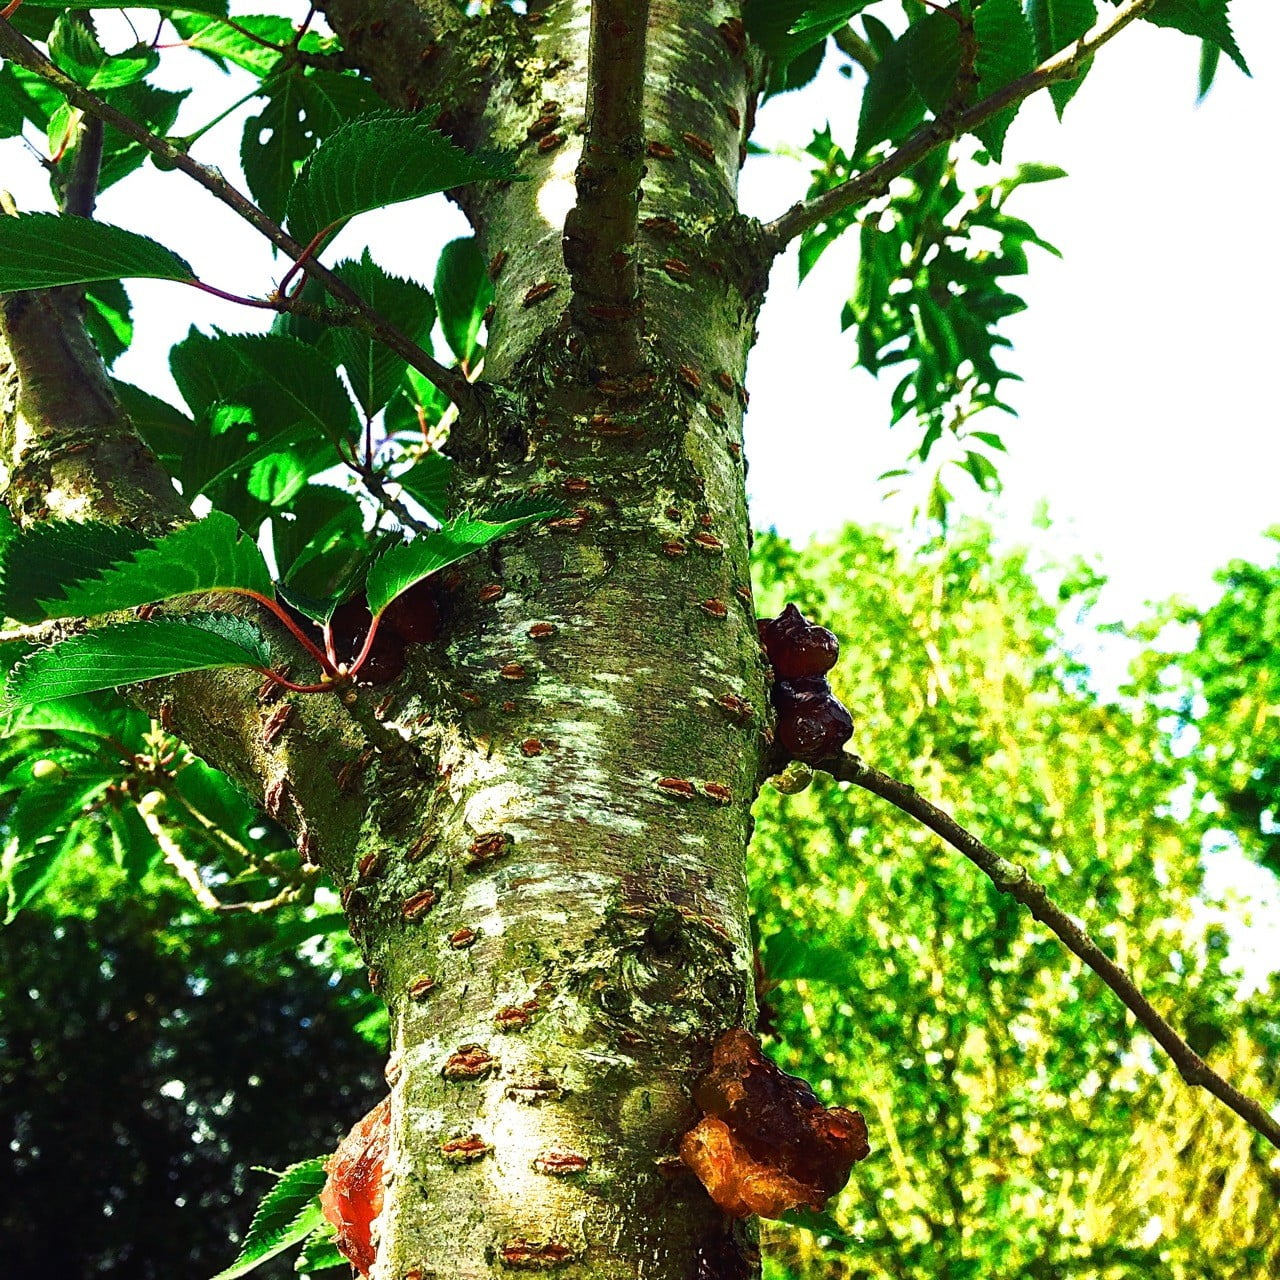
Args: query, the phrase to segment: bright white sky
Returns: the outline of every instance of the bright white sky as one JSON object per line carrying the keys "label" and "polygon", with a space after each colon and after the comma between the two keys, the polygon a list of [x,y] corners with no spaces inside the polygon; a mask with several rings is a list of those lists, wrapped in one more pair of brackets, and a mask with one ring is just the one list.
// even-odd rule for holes
{"label": "bright white sky", "polygon": [[[1005,160],[1057,163],[1070,178],[1017,191],[1010,206],[1064,253],[1061,261],[1032,249],[1032,274],[1013,286],[1030,305],[1004,329],[1015,345],[1004,362],[1026,380],[1003,390],[1021,416],[976,424],[1003,434],[1011,454],[1000,461],[1006,492],[989,502],[957,471],[955,512],[989,515],[1009,542],[1030,541],[1056,559],[1083,552],[1111,577],[1096,618],[1137,621],[1147,602],[1178,593],[1207,602],[1214,571],[1233,557],[1271,560],[1276,550],[1261,531],[1280,520],[1280,419],[1275,390],[1280,354],[1280,257],[1273,232],[1280,191],[1271,125],[1280,118],[1280,7],[1265,0],[1235,0],[1233,26],[1255,76],[1248,80],[1225,60],[1206,102],[1195,105],[1197,43],[1180,34],[1136,23],[1104,50],[1060,127],[1045,96],[1026,105],[1009,134]],[[877,475],[901,464],[915,438],[909,423],[887,431],[889,389],[851,366],[854,343],[837,325],[853,276],[853,243],[833,247],[799,290],[793,256],[776,267],[749,373],[748,453],[754,522],[801,540],[849,520],[905,527],[922,496],[918,485],[886,503]],[[231,291],[261,295],[281,273],[261,239],[182,176],[147,167],[102,198],[98,216],[155,237],[189,258],[201,278]],[[116,367],[118,375],[175,398],[164,356],[191,323],[241,330],[262,326],[265,316],[167,283],[132,281],[137,343]],[[382,265],[429,282],[439,244],[466,231],[457,212],[438,199],[363,217],[338,240],[343,256],[374,240]],[[829,121],[838,141],[853,142],[858,88],[831,74],[814,90],[777,99],[763,111],[756,140],[804,146],[813,128]],[[742,185],[745,211],[770,218],[804,193],[808,173],[794,160],[749,160]],[[189,131],[244,91],[197,55],[181,54],[165,77],[171,87],[197,86],[176,131]],[[0,143],[0,182],[27,209],[51,207],[42,171],[18,143]],[[244,110],[206,135],[193,154],[239,181],[236,154]],[[1118,684],[1128,655],[1122,646],[1087,646],[1102,687]],[[1051,534],[1032,531],[1033,513],[1044,504],[1054,524]],[[290,12],[288,4],[266,3],[236,9]],[[139,15],[138,30],[151,32],[154,15]],[[1231,877],[1242,885],[1250,869],[1236,866]],[[1274,892],[1274,881],[1263,875],[1256,887]]]}

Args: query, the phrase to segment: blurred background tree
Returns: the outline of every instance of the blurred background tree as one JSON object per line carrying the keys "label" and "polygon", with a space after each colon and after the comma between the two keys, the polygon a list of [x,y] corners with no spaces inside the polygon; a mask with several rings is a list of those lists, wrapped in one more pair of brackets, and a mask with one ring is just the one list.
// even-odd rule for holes
{"label": "blurred background tree", "polygon": [[[820,777],[802,794],[761,793],[752,867],[758,928],[779,1060],[833,1099],[857,1097],[879,1138],[864,1171],[816,1233],[771,1227],[773,1275],[968,1279],[972,1277],[1260,1277],[1280,1270],[1280,1160],[1158,1065],[1151,1046],[1099,983],[993,886],[926,832],[875,798]],[[986,528],[968,525],[946,542],[909,556],[886,535],[848,527],[837,542],[800,551],[773,537],[756,543],[763,612],[775,611],[788,596],[842,637],[837,692],[860,715],[854,743],[881,769],[911,779],[999,850],[1020,861],[1069,909],[1095,928],[1160,1007],[1172,1010],[1198,1052],[1215,1054],[1263,1097],[1275,1093],[1278,1020],[1274,986],[1243,998],[1225,932],[1205,912],[1200,844],[1208,828],[1230,818],[1187,805],[1186,790],[1216,786],[1212,751],[1181,758],[1159,695],[1109,704],[1090,690],[1087,672],[1065,647],[1058,619],[1086,609],[1101,580],[1082,563],[1060,571],[1057,601],[1046,600],[1024,554],[997,553]],[[1206,691],[1235,687],[1242,651],[1223,615],[1242,623],[1241,588],[1269,575],[1235,564],[1185,668]],[[1250,647],[1252,688],[1276,687],[1275,640]],[[1222,712],[1211,734],[1230,735]]]}

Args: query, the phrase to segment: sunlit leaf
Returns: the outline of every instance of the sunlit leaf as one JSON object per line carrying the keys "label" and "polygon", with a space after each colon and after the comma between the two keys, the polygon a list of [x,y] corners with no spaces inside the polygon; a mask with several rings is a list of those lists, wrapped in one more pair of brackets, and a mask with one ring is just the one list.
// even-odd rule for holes
{"label": "sunlit leaf", "polygon": [[302,170],[289,193],[287,217],[290,231],[304,243],[325,228],[338,225],[360,213],[482,180],[511,179],[517,175],[504,157],[474,155],[462,150],[418,114],[379,113],[348,122],[326,139]]}
{"label": "sunlit leaf", "polygon": [[366,584],[368,607],[375,616],[379,615],[395,597],[429,575],[518,529],[557,514],[559,509],[545,507],[526,511],[504,519],[488,520],[467,516],[458,517],[441,528],[394,547],[382,554],[370,568]]}
{"label": "sunlit leaf", "polygon": [[484,311],[493,297],[493,289],[474,236],[451,240],[444,246],[437,264],[434,283],[436,304],[442,329],[447,343],[459,360],[466,364],[473,362],[479,350],[477,339],[482,323]]}
{"label": "sunlit leaf", "polygon": [[233,1280],[250,1272],[263,1262],[305,1239],[322,1226],[324,1219],[317,1199],[325,1181],[325,1157],[317,1157],[288,1167],[260,1202],[237,1258],[231,1266],[219,1272],[211,1280]]}
{"label": "sunlit leaf", "polygon": [[4,698],[8,706],[45,702],[131,683],[203,669],[244,666],[263,667],[271,660],[265,637],[253,623],[236,615],[210,614],[193,615],[185,620],[165,619],[132,622],[85,633],[32,653],[11,671],[5,685]]}
{"label": "sunlit leaf", "polygon": [[[376,264],[367,249],[358,261],[344,261],[335,267],[335,273],[361,296],[382,317],[412,341],[429,349],[430,331],[435,321],[435,306],[430,293],[416,282],[389,274]],[[369,335],[350,326],[333,331],[333,352],[345,369],[352,388],[366,417],[371,417],[387,404],[404,375],[407,365],[403,358]]]}
{"label": "sunlit leaf", "polygon": [[246,590],[268,595],[272,582],[261,552],[230,515],[214,511],[201,520],[187,524],[131,553],[129,560],[77,581],[50,581],[40,602],[47,618],[95,616],[189,594],[221,590]]}

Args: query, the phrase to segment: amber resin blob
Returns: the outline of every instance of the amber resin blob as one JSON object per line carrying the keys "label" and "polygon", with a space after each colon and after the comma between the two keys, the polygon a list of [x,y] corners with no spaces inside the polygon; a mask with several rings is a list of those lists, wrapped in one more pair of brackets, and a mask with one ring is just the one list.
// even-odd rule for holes
{"label": "amber resin blob", "polygon": [[733,1216],[777,1217],[790,1209],[805,1205],[817,1210],[846,1185],[853,1165],[869,1155],[866,1126],[861,1113],[843,1108],[826,1109],[806,1082],[783,1072],[765,1056],[757,1040],[742,1027],[725,1032],[714,1048],[711,1069],[696,1084],[693,1097],[705,1116],[681,1141],[680,1157],[697,1175],[716,1204]]}
{"label": "amber resin blob", "polygon": [[383,1170],[388,1148],[390,1105],[389,1098],[383,1100],[356,1124],[326,1163],[327,1179],[319,1198],[325,1218],[336,1228],[335,1245],[361,1275],[367,1277],[377,1256],[373,1239],[373,1226],[383,1207]]}

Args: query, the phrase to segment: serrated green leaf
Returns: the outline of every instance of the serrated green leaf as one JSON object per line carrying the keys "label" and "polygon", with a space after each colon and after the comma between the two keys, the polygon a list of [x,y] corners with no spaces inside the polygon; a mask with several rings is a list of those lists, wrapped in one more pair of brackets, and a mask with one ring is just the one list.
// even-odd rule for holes
{"label": "serrated green leaf", "polygon": [[197,670],[227,667],[265,667],[271,658],[265,637],[253,623],[239,616],[209,613],[182,620],[166,619],[133,622],[84,633],[33,653],[11,671],[5,685],[4,700],[9,707],[53,701],[60,698]]}
{"label": "serrated green leaf", "polygon": [[[79,4],[75,7],[92,10],[105,9],[170,9],[173,0],[102,0],[98,2]],[[226,13],[226,0],[183,0],[183,8],[195,12],[204,12],[215,15]],[[68,8],[66,0],[24,0],[24,7],[31,9],[45,8],[62,10]]]}
{"label": "serrated green leaf", "polygon": [[50,59],[79,85],[99,93],[132,84],[141,80],[159,66],[159,53],[141,42],[128,49],[109,55],[104,51],[92,29],[81,17],[69,12],[59,15],[53,26],[49,40]]}
{"label": "serrated green leaf", "polygon": [[184,398],[195,413],[207,418],[218,407],[242,406],[247,412],[213,424],[214,434],[228,430],[231,421],[253,426],[244,435],[244,444],[275,446],[276,438],[297,428],[317,439],[352,440],[357,426],[353,407],[330,359],[320,349],[284,334],[217,334],[212,338],[192,330],[186,339],[170,351],[170,368]]}
{"label": "serrated green leaf", "polygon": [[1028,0],[1026,15],[1032,30],[1038,59],[1043,61],[1078,39],[1091,29],[1097,18],[1095,0]]}
{"label": "serrated green leaf", "polygon": [[32,108],[31,100],[17,79],[11,64],[6,63],[0,66],[0,138],[16,137],[20,135]]}
{"label": "serrated green leaf", "polygon": [[295,1264],[295,1269],[299,1272],[309,1274],[341,1266],[349,1268],[349,1260],[336,1248],[331,1230],[314,1233],[306,1242]]}
{"label": "serrated green leaf", "polygon": [[272,77],[262,85],[267,100],[260,114],[246,119],[241,142],[241,161],[250,190],[261,207],[275,220],[283,221],[289,195],[299,168],[325,138],[331,135],[343,122],[375,109],[380,101],[368,81],[335,73],[297,68]]}
{"label": "serrated green leaf", "polygon": [[326,138],[298,176],[288,197],[287,223],[295,237],[305,242],[322,230],[339,225],[357,214],[482,180],[513,179],[518,176],[506,157],[468,154],[427,123],[421,114],[379,113],[348,122]]}
{"label": "serrated green leaf", "polygon": [[133,326],[129,297],[119,280],[101,280],[85,288],[85,322],[95,345],[109,368],[132,342]]}
{"label": "serrated green leaf", "polygon": [[[143,81],[139,81],[104,93],[104,100],[127,116],[159,135],[167,135],[171,132],[181,104],[189,94],[189,90],[174,91],[160,89]],[[108,125],[104,131],[104,147],[98,190],[103,191],[142,165],[149,154],[139,143],[126,137]]]}
{"label": "serrated green leaf", "polygon": [[63,12],[55,20],[48,43],[49,59],[61,70],[81,85],[87,85],[97,70],[106,60],[106,54],[84,20],[71,12]]}
{"label": "serrated green leaf", "polygon": [[325,1181],[324,1167],[327,1157],[322,1156],[290,1166],[261,1200],[235,1262],[211,1280],[233,1280],[248,1273],[263,1262],[305,1239],[322,1226],[324,1220],[317,1199]]}
{"label": "serrated green leaf", "polygon": [[1157,26],[1175,29],[1209,42],[1228,55],[1244,74],[1251,75],[1249,68],[1238,46],[1231,28],[1228,13],[1229,0],[1156,0],[1155,4],[1142,15],[1145,20]]}
{"label": "serrated green leaf", "polygon": [[855,151],[860,155],[882,141],[899,142],[920,123],[924,117],[925,104],[914,86],[910,75],[907,46],[900,40],[891,45],[871,72],[862,100]]}
{"label": "serrated green leaf", "polygon": [[[376,264],[366,248],[361,259],[344,261],[334,268],[335,273],[352,288],[381,316],[411,340],[429,349],[430,332],[435,320],[435,305],[430,293],[416,282],[389,274]],[[367,334],[350,327],[334,330],[332,338],[336,359],[343,365],[356,398],[368,419],[385,406],[401,381],[408,366],[404,359]]]}
{"label": "serrated green leaf", "polygon": [[318,600],[327,599],[337,592],[349,575],[355,560],[368,555],[370,546],[364,534],[364,515],[359,503],[351,493],[318,484],[306,490],[306,499],[290,517],[272,516],[273,547],[281,579],[296,593]]}
{"label": "serrated green leaf", "polygon": [[395,478],[397,483],[426,510],[433,519],[443,521],[448,507],[449,490],[452,468],[451,460],[437,452],[432,452]]}
{"label": "serrated green leaf", "polygon": [[63,586],[93,576],[128,558],[150,544],[146,536],[125,527],[95,523],[50,521],[35,524],[8,539],[0,553],[0,613],[23,622],[37,622],[48,616],[38,602],[39,598],[57,592]]}
{"label": "serrated green leaf", "polygon": [[768,53],[773,61],[785,65],[848,23],[850,19],[868,6],[872,0],[748,0],[743,9],[743,21],[752,40]]}
{"label": "serrated green leaf", "polygon": [[473,552],[522,527],[557,514],[557,509],[546,508],[522,513],[512,518],[493,521],[464,516],[454,519],[440,529],[417,537],[414,541],[394,546],[379,557],[370,568],[366,583],[367,606],[375,616],[380,615],[396,596],[431,574],[460,560]]}
{"label": "serrated green leaf", "polygon": [[[978,46],[974,65],[978,78],[978,97],[985,98],[1032,69],[1035,64],[1035,51],[1031,30],[1021,7],[1021,0],[986,0],[974,14],[974,32]],[[996,162],[1002,158],[1004,138],[1021,104],[1015,104],[992,117],[974,131]]]}
{"label": "serrated green leaf", "polygon": [[1202,39],[1197,88],[1197,102],[1203,101],[1213,84],[1219,63],[1221,50],[1216,44]]}
{"label": "serrated green leaf", "polygon": [[33,213],[0,219],[0,293],[124,278],[149,278],[192,281],[193,273],[186,261],[152,239],[124,229],[77,216]]}
{"label": "serrated green leaf", "polygon": [[437,264],[434,281],[435,298],[441,325],[446,341],[457,358],[465,365],[473,363],[480,350],[477,340],[485,309],[493,297],[493,288],[488,276],[485,264],[474,237],[463,237],[449,242],[444,246]]}
{"label": "serrated green leaf", "polygon": [[906,49],[907,63],[912,82],[929,109],[936,115],[942,114],[955,94],[957,76],[962,63],[961,27],[950,12],[931,12],[912,24],[901,37]]}
{"label": "serrated green leaf", "polygon": [[[24,794],[21,802],[26,810],[19,819],[16,812],[9,815],[10,826],[16,820],[23,828],[44,827],[41,837],[11,836],[0,853],[0,905],[4,906],[0,924],[7,925],[25,908],[33,904],[54,875],[65,856],[80,843],[74,832],[68,831],[59,838],[44,838],[44,833],[50,833],[78,820],[79,810],[108,784],[98,783],[91,787],[80,786],[72,789],[80,800],[73,804],[70,789],[65,802],[44,794],[37,798]],[[43,821],[37,822],[32,815],[39,806],[43,811]]]}
{"label": "serrated green leaf", "polygon": [[[281,49],[289,44],[295,33],[294,25],[288,18],[272,14],[236,15],[234,28],[220,17],[194,12],[176,11],[169,15],[171,22],[182,38],[185,46],[200,51],[221,67],[228,61],[264,77],[282,57]],[[265,47],[264,40],[280,48]]]}
{"label": "serrated green leaf", "polygon": [[220,335],[219,341],[228,342],[247,372],[242,391],[246,402],[254,410],[260,425],[274,427],[300,426],[333,441],[350,440],[355,424],[353,408],[329,357],[315,347],[279,333],[255,335]]}
{"label": "serrated green leaf", "polygon": [[76,582],[49,584],[60,593],[44,595],[40,602],[47,618],[95,616],[195,593],[223,590],[251,591],[270,596],[272,588],[269,571],[257,545],[243,533],[233,517],[215,510],[203,519],[187,524],[133,552],[127,561]]}
{"label": "serrated green leaf", "polygon": [[11,735],[22,729],[43,729],[104,739],[143,749],[142,738],[151,725],[149,716],[124,705],[112,695],[96,693],[81,696],[64,698],[52,703],[30,705],[14,711],[0,721],[4,735]]}
{"label": "serrated green leaf", "polygon": [[73,143],[76,128],[80,119],[80,113],[68,102],[64,102],[57,107],[49,119],[46,135],[49,155],[61,157]]}

